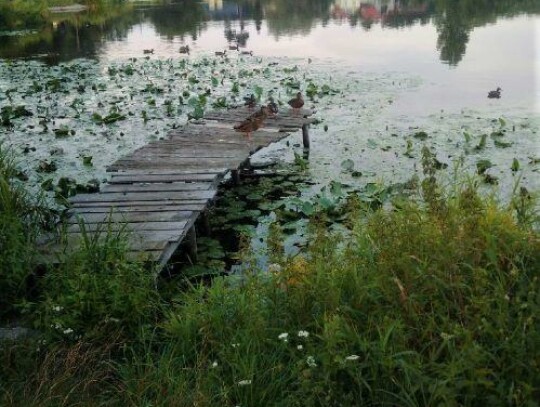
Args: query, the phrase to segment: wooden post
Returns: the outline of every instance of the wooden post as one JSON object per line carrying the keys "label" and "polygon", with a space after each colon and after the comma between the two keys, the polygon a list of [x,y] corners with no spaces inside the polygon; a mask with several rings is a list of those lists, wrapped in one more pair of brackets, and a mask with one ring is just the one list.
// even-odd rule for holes
{"label": "wooden post", "polygon": [[232,178],[235,185],[239,185],[241,183],[240,174],[239,170],[237,169],[233,170],[232,169],[231,174]]}
{"label": "wooden post", "polygon": [[307,124],[303,124],[302,126],[302,130],[303,142],[304,148],[308,149],[310,148],[309,129],[309,125]]}
{"label": "wooden post", "polygon": [[201,212],[200,218],[202,231],[203,232],[205,236],[209,236],[211,232],[211,229],[209,219],[207,212]]}
{"label": "wooden post", "polygon": [[190,259],[195,264],[198,260],[197,239],[196,231],[194,226],[192,226],[187,233],[187,248]]}

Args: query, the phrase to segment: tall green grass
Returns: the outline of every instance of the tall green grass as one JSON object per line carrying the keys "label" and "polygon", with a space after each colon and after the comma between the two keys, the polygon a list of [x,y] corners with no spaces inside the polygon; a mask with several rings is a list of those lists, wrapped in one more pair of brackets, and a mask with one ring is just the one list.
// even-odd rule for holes
{"label": "tall green grass", "polygon": [[35,247],[34,243],[39,234],[40,229],[47,217],[47,212],[39,198],[31,197],[24,187],[17,180],[18,169],[14,158],[10,150],[5,149],[0,145],[0,276],[0,319],[8,314],[12,314],[17,306],[23,301],[26,294],[26,286],[27,280],[35,265]]}
{"label": "tall green grass", "polygon": [[210,285],[187,286],[185,281],[178,282],[182,289],[168,299],[158,296],[152,275],[139,264],[128,262],[123,234],[107,234],[101,239],[86,239],[79,252],[73,253],[58,270],[49,272],[42,284],[42,298],[35,321],[43,335],[27,343],[9,344],[0,342],[0,388],[0,405],[234,406],[537,406],[540,399],[540,238],[532,200],[521,191],[507,208],[479,194],[473,182],[442,189],[437,181],[426,152],[421,197],[375,211],[351,209],[351,234],[328,236],[326,224],[313,220],[313,234],[306,252],[289,260],[281,255],[279,234],[272,236],[274,259],[281,261],[266,270],[249,270],[242,279],[218,278]]}
{"label": "tall green grass", "polygon": [[[473,188],[465,188],[451,196],[437,194],[438,205],[409,204],[401,209],[358,214],[353,239],[326,235],[326,229],[321,226],[305,257],[290,260],[279,275],[268,278],[254,277],[239,287],[229,287],[226,280],[218,281],[210,288],[198,288],[186,293],[164,324],[168,344],[165,363],[145,364],[145,371],[123,369],[124,381],[134,405],[156,401],[165,405],[247,405],[328,406],[332,405],[451,406],[514,406],[536,405],[540,395],[540,285],[540,239],[533,229],[517,224],[512,212],[498,207],[493,201],[480,197]],[[167,391],[158,392],[153,384],[161,383],[165,380]],[[129,386],[142,380],[149,386]],[[194,389],[186,400],[185,387]],[[300,331],[308,331],[309,337],[298,336]]]}

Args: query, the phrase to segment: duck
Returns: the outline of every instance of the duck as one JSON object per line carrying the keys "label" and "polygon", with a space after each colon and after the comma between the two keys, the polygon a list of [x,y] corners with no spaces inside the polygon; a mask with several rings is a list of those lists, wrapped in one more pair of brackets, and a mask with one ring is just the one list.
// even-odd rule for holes
{"label": "duck", "polygon": [[298,112],[304,105],[304,100],[301,92],[298,92],[295,98],[291,99],[288,103],[293,109],[293,111]]}
{"label": "duck", "polygon": [[238,51],[239,49],[239,48],[238,44],[234,45],[229,45],[228,49],[230,50],[234,50]]}
{"label": "duck", "polygon": [[226,52],[228,51],[225,50],[223,51],[217,51],[215,52],[215,56],[219,56],[224,57],[226,56]]}
{"label": "duck", "polygon": [[241,51],[241,55],[252,56],[253,56],[253,51]]}
{"label": "duck", "polygon": [[249,110],[253,109],[256,105],[257,100],[256,99],[253,93],[252,95],[243,98],[245,103],[243,104],[248,107]]}
{"label": "duck", "polygon": [[143,52],[145,54],[152,54],[154,53],[154,49],[144,49]]}
{"label": "duck", "polygon": [[271,116],[276,116],[279,110],[277,103],[274,101],[273,97],[270,97],[268,101],[269,102],[267,105],[268,108]]}
{"label": "duck", "polygon": [[249,117],[236,126],[234,126],[234,130],[241,132],[246,133],[247,138],[250,139],[251,137],[251,133],[257,130],[262,126],[263,122],[266,118],[264,114],[256,117],[253,115]]}
{"label": "duck", "polygon": [[186,46],[181,46],[179,50],[180,53],[184,54],[188,54],[190,53],[190,49],[189,45],[184,45]]}
{"label": "duck", "polygon": [[258,111],[254,113],[248,117],[248,120],[258,119],[262,117],[264,121],[271,113],[271,111],[269,107],[267,106],[262,106],[259,111]]}
{"label": "duck", "polygon": [[501,96],[501,90],[503,90],[499,87],[497,87],[497,89],[493,91],[489,91],[488,94],[488,98],[495,98],[499,99]]}

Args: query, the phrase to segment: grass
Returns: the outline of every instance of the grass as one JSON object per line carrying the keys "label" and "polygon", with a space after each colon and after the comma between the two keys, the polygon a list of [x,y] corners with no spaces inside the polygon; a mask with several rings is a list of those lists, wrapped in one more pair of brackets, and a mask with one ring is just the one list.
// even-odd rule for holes
{"label": "grass", "polygon": [[[18,343],[0,342],[0,404],[11,406],[66,405],[247,406],[538,406],[540,395],[540,237],[532,199],[521,190],[509,207],[502,207],[493,199],[480,196],[472,182],[449,190],[439,187],[431,167],[429,154],[424,155],[425,178],[420,191],[424,199],[401,200],[399,209],[388,207],[374,211],[351,209],[351,235],[328,235],[325,222],[313,218],[310,247],[298,257],[284,258],[280,252],[278,228],[273,228],[274,259],[281,259],[268,270],[252,270],[241,279],[216,278],[211,285],[187,286],[185,281],[170,281],[171,289],[157,292],[152,275],[139,264],[127,261],[123,234],[106,233],[102,239],[90,239],[57,270],[50,271],[41,282],[41,297],[32,305],[36,313],[26,317],[39,327],[40,335]],[[177,282],[183,290],[173,290]]]}
{"label": "grass", "polygon": [[35,265],[35,256],[34,243],[41,229],[50,216],[39,198],[35,199],[29,195],[26,191],[17,181],[18,170],[16,162],[10,151],[5,149],[0,144],[0,245],[2,249],[0,259],[0,318],[6,315],[14,313],[21,300],[26,294],[28,278]]}

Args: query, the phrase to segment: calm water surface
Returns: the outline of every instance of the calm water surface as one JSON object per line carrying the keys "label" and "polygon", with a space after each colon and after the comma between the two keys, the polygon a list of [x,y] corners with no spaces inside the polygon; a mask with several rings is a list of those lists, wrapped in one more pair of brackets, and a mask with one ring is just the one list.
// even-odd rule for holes
{"label": "calm water surface", "polygon": [[[69,60],[78,57],[90,57],[105,61],[142,55],[144,49],[153,49],[155,57],[177,57],[180,45],[189,45],[193,53],[223,50],[236,45],[259,56],[282,56],[317,59],[317,63],[334,64],[336,68],[370,72],[404,72],[420,76],[425,84],[414,99],[404,98],[397,100],[393,110],[402,114],[421,114],[438,109],[482,108],[502,105],[504,109],[539,111],[540,101],[540,4],[535,1],[493,1],[487,6],[471,0],[417,1],[300,0],[292,2],[281,0],[257,0],[238,2],[214,0],[199,2],[185,0],[166,4],[151,2],[115,2],[80,13],[41,13],[42,20],[23,26],[30,31],[13,36],[15,27],[9,26],[10,16],[4,15],[4,35],[0,37],[0,57],[9,58],[25,57],[46,59],[52,62]],[[503,99],[493,102],[486,98],[487,91],[498,86],[503,89]],[[4,14],[11,12],[4,4]]]}
{"label": "calm water surface", "polygon": [[[414,161],[404,157],[407,139],[419,129],[432,134],[431,144],[444,162],[451,163],[463,154],[467,156],[465,167],[475,173],[477,159],[488,158],[495,162],[494,172],[507,192],[511,190],[516,178],[508,168],[515,157],[523,164],[523,183],[534,190],[540,190],[539,167],[534,163],[540,155],[540,2],[536,0],[493,0],[486,2],[471,0],[373,0],[245,0],[240,2],[213,0],[199,2],[191,0],[138,2],[94,0],[90,9],[77,13],[52,13],[46,9],[29,11],[14,10],[10,1],[0,0],[0,59],[38,59],[53,64],[78,58],[93,58],[106,67],[108,63],[129,58],[175,59],[187,57],[178,53],[181,46],[190,46],[192,59],[224,50],[233,55],[239,51],[251,51],[252,66],[277,58],[285,65],[298,65],[319,79],[319,84],[334,81],[337,89],[350,89],[341,96],[326,99],[316,106],[320,116],[331,129],[326,133],[321,125],[313,128],[310,173],[321,185],[332,179],[355,183],[381,178],[385,181],[405,180],[418,169],[419,151]],[[491,140],[487,151],[470,150],[462,138],[465,130],[476,138],[497,130],[499,117],[504,117],[514,131],[507,135],[512,148],[495,148]],[[129,150],[97,152],[81,144],[79,154],[93,154],[96,158],[92,172],[100,175],[107,163]],[[352,179],[342,172],[339,163],[349,158],[367,174],[359,180]],[[288,160],[292,160],[292,152],[283,144],[278,144],[259,155]],[[124,129],[133,139],[132,149],[147,142],[135,127]],[[487,92],[498,87],[502,89],[502,99],[487,99]],[[91,173],[73,159],[72,167],[89,177]],[[13,134],[8,140],[26,143]],[[230,63],[240,60],[233,56]]]}

